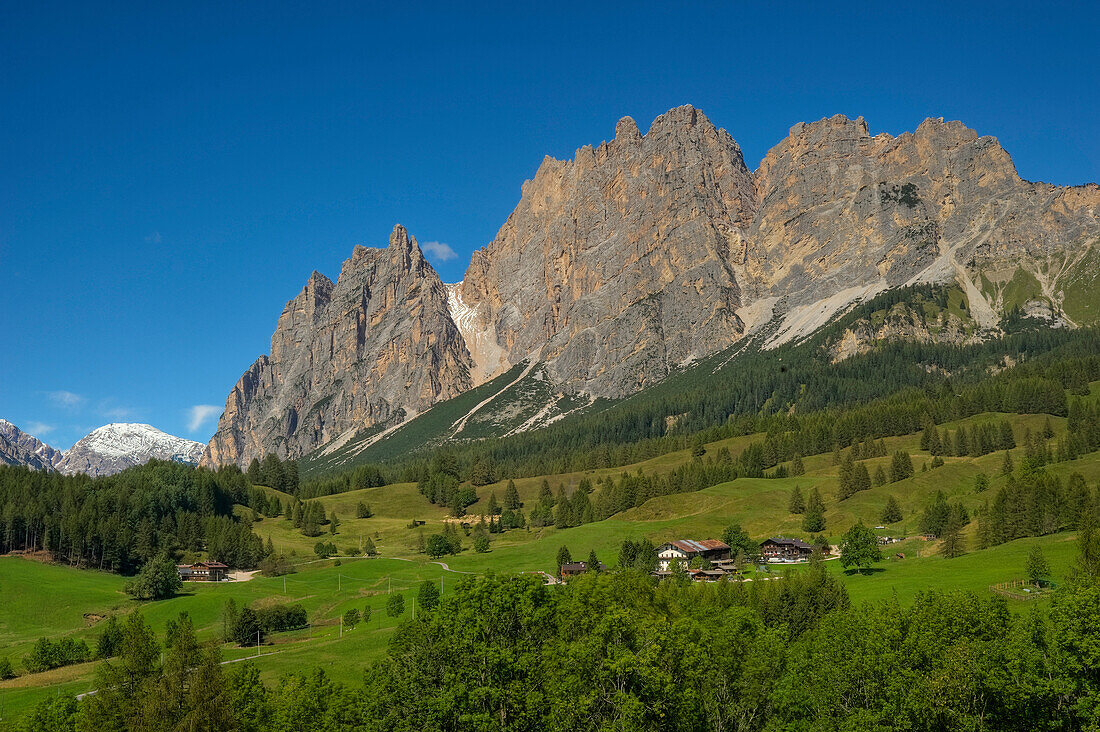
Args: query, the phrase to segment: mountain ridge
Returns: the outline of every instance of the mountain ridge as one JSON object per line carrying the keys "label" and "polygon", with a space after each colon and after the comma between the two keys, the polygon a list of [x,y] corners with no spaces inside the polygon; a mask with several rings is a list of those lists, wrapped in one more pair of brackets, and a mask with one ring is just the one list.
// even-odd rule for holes
{"label": "mountain ridge", "polygon": [[[314,272],[312,287],[355,289],[360,299],[337,313],[323,301],[324,318],[287,316],[308,309],[310,283],[286,308],[272,339],[272,355],[259,358],[230,394],[217,432],[204,453],[203,464],[243,463],[269,452],[295,458],[362,430],[397,423],[523,363],[543,363],[538,372],[557,394],[618,399],[658,382],[683,365],[728,348],[767,323],[779,323],[767,345],[802,339],[858,302],[885,290],[923,282],[958,283],[979,333],[996,333],[1001,317],[1014,308],[1045,313],[1051,325],[1071,326],[1093,321],[1100,185],[1066,187],[1023,181],[1001,144],[958,123],[929,117],[913,133],[870,135],[865,119],[840,116],[794,125],[751,172],[734,138],[689,104],[660,115],[643,136],[629,116],[618,121],[613,140],[579,148],[571,161],[545,157],[534,177],[522,185],[520,202],[490,243],[474,252],[462,282],[445,286],[399,224],[384,251],[355,247],[335,285]],[[379,255],[396,245],[384,288],[369,287]],[[353,320],[359,345],[354,363],[340,354]],[[398,337],[402,358],[389,357],[381,339]]]}
{"label": "mountain ridge", "polygon": [[205,444],[170,435],[150,425],[141,423],[111,423],[95,429],[72,446],[55,466],[59,472],[70,475],[80,473],[93,476],[110,475],[134,466],[143,464],[152,459],[169,460],[191,464],[197,464],[205,448]]}
{"label": "mountain ridge", "polygon": [[24,465],[33,469],[46,470],[54,468],[63,459],[63,453],[30,434],[22,430],[7,420],[0,418],[0,463],[12,465]]}

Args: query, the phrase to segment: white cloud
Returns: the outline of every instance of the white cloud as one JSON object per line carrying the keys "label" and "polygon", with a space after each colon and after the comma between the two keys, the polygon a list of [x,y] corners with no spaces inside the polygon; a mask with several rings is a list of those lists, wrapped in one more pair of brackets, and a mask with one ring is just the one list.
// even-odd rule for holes
{"label": "white cloud", "polygon": [[221,409],[214,405],[201,404],[192,406],[188,411],[188,427],[190,431],[194,432],[201,428],[208,420],[219,415]]}
{"label": "white cloud", "polygon": [[155,231],[143,238],[146,243],[159,244],[162,242],[162,237],[159,231]]}
{"label": "white cloud", "polygon": [[44,435],[54,430],[55,426],[39,422],[32,422],[26,425],[26,432],[34,436],[39,436]]}
{"label": "white cloud", "polygon": [[48,399],[56,406],[67,409],[75,409],[81,406],[87,400],[83,396],[64,390],[47,392]]}
{"label": "white cloud", "polygon": [[457,253],[446,243],[435,241],[429,241],[420,245],[422,250],[429,255],[441,261],[447,261],[457,257]]}

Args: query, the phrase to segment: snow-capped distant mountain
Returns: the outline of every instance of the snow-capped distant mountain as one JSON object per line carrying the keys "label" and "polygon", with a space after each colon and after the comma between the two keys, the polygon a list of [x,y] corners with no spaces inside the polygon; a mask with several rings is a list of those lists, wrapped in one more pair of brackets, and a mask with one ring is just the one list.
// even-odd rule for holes
{"label": "snow-capped distant mountain", "polygon": [[24,465],[33,469],[52,469],[63,459],[63,453],[20,429],[6,420],[0,418],[0,463],[12,465]]}
{"label": "snow-capped distant mountain", "polygon": [[170,460],[190,464],[197,464],[203,452],[204,444],[169,435],[147,424],[131,423],[112,423],[96,429],[73,445],[55,467],[61,472],[67,474],[85,473],[94,476],[114,474],[133,466],[143,464],[151,459]]}

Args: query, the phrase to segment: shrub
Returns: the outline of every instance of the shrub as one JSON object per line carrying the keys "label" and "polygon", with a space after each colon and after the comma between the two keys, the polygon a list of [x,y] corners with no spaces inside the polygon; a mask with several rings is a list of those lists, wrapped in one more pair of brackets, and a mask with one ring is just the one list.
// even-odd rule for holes
{"label": "shrub", "polygon": [[137,576],[126,585],[125,591],[137,600],[159,600],[174,596],[181,587],[182,583],[175,565],[166,555],[162,554],[146,563]]}

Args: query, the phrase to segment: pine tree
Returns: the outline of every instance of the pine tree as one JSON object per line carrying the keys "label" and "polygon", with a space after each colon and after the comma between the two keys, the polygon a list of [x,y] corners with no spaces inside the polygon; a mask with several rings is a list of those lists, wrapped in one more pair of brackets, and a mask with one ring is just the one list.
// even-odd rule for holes
{"label": "pine tree", "polygon": [[880,486],[885,485],[888,481],[887,476],[882,465],[878,465],[876,468],[873,479],[873,486]]}
{"label": "pine tree", "polygon": [[852,487],[855,492],[867,490],[871,487],[871,480],[865,463],[859,462],[854,467],[852,475]]}
{"label": "pine tree", "polygon": [[1013,472],[1014,468],[1010,450],[1006,450],[1004,454],[1004,459],[1002,463],[1001,474],[1004,475],[1009,475]]}
{"label": "pine tree", "polygon": [[557,503],[554,508],[554,527],[560,529],[567,528],[574,525],[570,503],[566,499],[562,498]]}
{"label": "pine tree", "polygon": [[522,506],[514,480],[509,480],[504,497],[504,508],[513,511],[518,511]]}
{"label": "pine tree", "polygon": [[944,533],[942,538],[941,553],[945,558],[950,559],[960,556],[965,552],[965,544],[960,529],[951,527]]}
{"label": "pine tree", "polygon": [[901,521],[903,517],[900,507],[895,497],[892,494],[888,499],[882,515],[882,520],[884,524],[892,524]]}
{"label": "pine tree", "polygon": [[1045,420],[1041,435],[1043,439],[1049,439],[1053,438],[1055,433],[1049,415]]}
{"label": "pine tree", "polygon": [[587,571],[594,572],[598,572],[600,568],[600,564],[595,551],[593,548],[590,552],[586,567]]}
{"label": "pine tree", "polygon": [[891,482],[896,482],[911,477],[914,473],[914,469],[909,454],[904,451],[896,451],[891,461],[890,476]]}
{"label": "pine tree", "polygon": [[802,524],[803,530],[812,533],[824,531],[826,524],[824,514],[825,507],[818,490],[815,486],[811,491],[804,515]]}
{"label": "pine tree", "polygon": [[556,561],[558,568],[558,573],[560,576],[560,568],[564,565],[572,563],[572,557],[567,546],[563,545],[559,549],[557,553]]}
{"label": "pine tree", "polygon": [[920,450],[930,450],[931,442],[931,436],[936,430],[934,423],[930,420],[928,420],[922,432],[920,440]]}
{"label": "pine tree", "polygon": [[801,455],[796,453],[791,462],[790,475],[795,477],[803,475],[805,473],[805,469]]}
{"label": "pine tree", "polygon": [[1034,585],[1039,586],[1041,582],[1050,576],[1050,568],[1040,547],[1035,545],[1028,554],[1025,567],[1028,579]]}
{"label": "pine tree", "polygon": [[943,454],[944,448],[940,435],[939,430],[934,427],[930,431],[928,443],[928,450],[932,456],[939,456]]}
{"label": "pine tree", "polygon": [[496,496],[495,491],[491,492],[487,507],[489,515],[492,516],[497,515],[501,513],[501,509]]}
{"label": "pine tree", "polygon": [[853,495],[856,491],[854,480],[854,463],[850,453],[845,455],[840,464],[838,473],[839,483],[837,496],[839,500],[843,500]]}
{"label": "pine tree", "polygon": [[554,502],[554,497],[551,491],[550,485],[546,479],[543,478],[537,500],[541,503],[546,503],[552,507]]}
{"label": "pine tree", "polygon": [[800,487],[796,485],[791,492],[788,507],[789,512],[793,514],[802,514],[805,510],[805,504]]}

